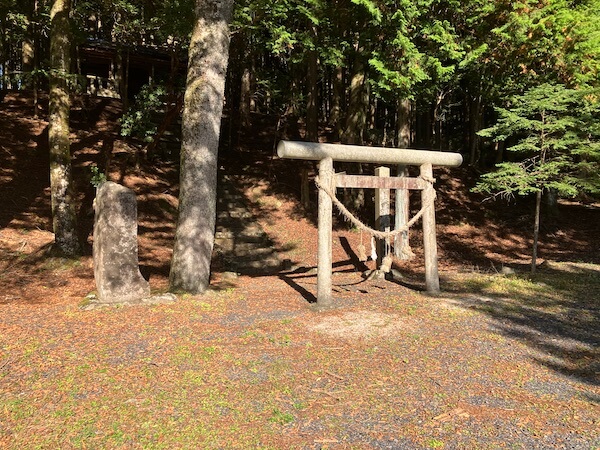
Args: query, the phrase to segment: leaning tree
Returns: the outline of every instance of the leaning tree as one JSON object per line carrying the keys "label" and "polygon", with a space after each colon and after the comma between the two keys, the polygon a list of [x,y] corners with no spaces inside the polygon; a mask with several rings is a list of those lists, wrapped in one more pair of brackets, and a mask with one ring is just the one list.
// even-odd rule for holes
{"label": "leaning tree", "polygon": [[182,123],[182,137],[179,211],[170,276],[170,290],[178,292],[201,293],[208,287],[216,217],[217,159],[230,38],[229,25],[232,16],[233,0],[196,0],[196,21],[190,43],[188,69]]}

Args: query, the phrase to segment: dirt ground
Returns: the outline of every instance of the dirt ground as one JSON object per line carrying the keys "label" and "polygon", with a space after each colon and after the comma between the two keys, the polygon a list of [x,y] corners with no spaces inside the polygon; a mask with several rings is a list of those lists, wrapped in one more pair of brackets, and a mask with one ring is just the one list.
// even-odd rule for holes
{"label": "dirt ground", "polygon": [[[447,448],[600,448],[599,280],[600,248],[600,208],[595,204],[561,203],[559,217],[542,228],[540,278],[525,278],[531,246],[529,206],[486,203],[468,192],[476,177],[467,169],[436,171],[438,234],[442,295],[425,296],[419,229],[412,231],[411,241],[416,257],[411,263],[395,261],[401,279],[365,281],[354,257],[361,240],[369,247],[366,237],[338,222],[334,231],[334,308],[318,313],[312,305],[316,291],[316,211],[298,205],[301,163],[273,158],[275,121],[256,116],[259,132],[239,138],[237,146],[221,151],[221,172],[231,178],[256,220],[267,233],[281,261],[291,261],[285,271],[264,273],[236,268],[239,275],[231,276],[227,258],[215,253],[213,288],[206,296],[184,296],[175,303],[155,306],[82,311],[85,296],[95,289],[90,251],[76,262],[49,256],[48,249],[52,243],[46,121],[32,118],[29,96],[9,93],[0,108],[0,448],[353,448],[396,449]],[[139,198],[139,262],[155,293],[166,291],[177,204],[177,163],[141,159],[135,143],[120,140],[118,129],[119,104],[111,100],[92,99],[77,105],[72,116],[74,165],[82,238],[91,244],[94,188],[89,184],[91,163],[107,170],[108,178],[132,188]],[[506,267],[518,273],[514,278],[499,275]]]}

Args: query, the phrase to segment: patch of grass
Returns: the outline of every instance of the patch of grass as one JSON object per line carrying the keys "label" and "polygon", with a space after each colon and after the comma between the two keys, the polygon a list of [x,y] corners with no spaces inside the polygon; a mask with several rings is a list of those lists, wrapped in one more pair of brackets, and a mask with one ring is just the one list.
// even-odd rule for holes
{"label": "patch of grass", "polygon": [[272,336],[267,340],[272,343],[279,346],[286,347],[290,345],[291,345],[292,340],[291,338],[288,334],[284,334],[280,336]]}
{"label": "patch of grass", "polygon": [[127,434],[121,429],[121,425],[117,422],[113,422],[111,425],[112,432],[107,436],[107,440],[114,444],[119,445],[124,445],[127,440]]}
{"label": "patch of grass", "polygon": [[91,297],[89,293],[88,295],[81,300],[78,304],[78,308],[84,308],[90,305],[95,297]]}
{"label": "patch of grass", "polygon": [[209,346],[207,347],[203,347],[200,352],[200,358],[205,361],[207,361],[211,359],[216,352],[217,351],[217,347],[213,346]]}
{"label": "patch of grass", "polygon": [[527,276],[512,276],[500,277],[496,276],[484,289],[484,293],[493,294],[515,298],[527,298],[535,296],[540,296],[547,295],[549,292],[548,286],[544,284],[535,282]]}
{"label": "patch of grass", "polygon": [[574,301],[583,298],[596,301],[592,296],[600,290],[600,266],[571,263],[552,263],[549,269],[540,270],[533,278],[528,274],[506,275],[477,273],[454,275],[446,284],[446,289],[454,293],[461,294],[467,293],[510,298],[514,301],[547,306],[553,303],[568,300]]}
{"label": "patch of grass", "polygon": [[38,340],[33,340],[24,345],[23,350],[23,355],[22,353],[23,358],[28,358],[32,356],[38,352],[40,348],[41,344]]}
{"label": "patch of grass", "polygon": [[66,271],[81,266],[81,262],[79,259],[75,259],[60,257],[48,257],[42,266],[43,269],[48,270],[53,270]]}
{"label": "patch of grass", "polygon": [[290,366],[290,361],[284,358],[276,358],[267,366],[267,370],[272,378],[270,379],[278,378],[285,374],[289,370]]}
{"label": "patch of grass", "polygon": [[305,402],[299,401],[295,401],[292,406],[293,406],[294,409],[298,410],[302,410],[306,409],[307,405]]}
{"label": "patch of grass", "polygon": [[271,417],[269,418],[269,422],[276,423],[282,425],[286,425],[291,423],[294,421],[294,417],[291,413],[285,412],[280,411],[278,408],[274,408]]}
{"label": "patch of grass", "polygon": [[96,427],[94,426],[94,422],[92,418],[84,418],[79,420],[74,424],[74,428],[77,430],[76,434],[72,440],[72,444],[77,448],[85,448],[88,441],[96,436]]}
{"label": "patch of grass", "polygon": [[0,411],[4,413],[8,419],[17,422],[21,421],[30,417],[35,413],[35,409],[34,405],[30,404],[27,400],[19,398],[7,398],[0,401]]}
{"label": "patch of grass", "polygon": [[194,354],[192,350],[189,346],[184,344],[180,344],[174,349],[174,353],[171,358],[174,364],[179,365],[186,363],[190,363],[194,361]]}
{"label": "patch of grass", "polygon": [[65,418],[73,417],[75,415],[75,411],[73,410],[73,406],[68,404],[60,408],[53,412],[56,417]]}
{"label": "patch of grass", "polygon": [[440,449],[444,447],[444,442],[440,440],[435,438],[432,438],[427,441],[427,445],[429,448],[436,449]]}

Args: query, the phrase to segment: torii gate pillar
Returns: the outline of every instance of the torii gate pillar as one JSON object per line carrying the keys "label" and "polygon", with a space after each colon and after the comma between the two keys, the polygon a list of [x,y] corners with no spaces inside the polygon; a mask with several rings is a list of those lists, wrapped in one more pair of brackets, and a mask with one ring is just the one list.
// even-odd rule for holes
{"label": "torii gate pillar", "polygon": [[[332,220],[333,207],[332,200],[327,193],[320,189],[318,192],[318,247],[317,270],[317,304],[319,308],[326,308],[332,305],[332,230],[333,218]],[[319,178],[321,182],[328,186],[332,186],[333,182],[332,176],[334,172],[333,165],[333,159],[330,157],[325,157],[319,161]]]}
{"label": "torii gate pillar", "polygon": [[[428,190],[421,190],[421,203],[423,208],[425,208],[422,219],[425,270],[426,288],[428,293],[439,293],[440,289],[439,281],[436,230],[435,207],[434,208],[435,196],[427,194]],[[432,180],[433,176],[432,163],[428,163],[420,165],[420,177],[426,180]]]}

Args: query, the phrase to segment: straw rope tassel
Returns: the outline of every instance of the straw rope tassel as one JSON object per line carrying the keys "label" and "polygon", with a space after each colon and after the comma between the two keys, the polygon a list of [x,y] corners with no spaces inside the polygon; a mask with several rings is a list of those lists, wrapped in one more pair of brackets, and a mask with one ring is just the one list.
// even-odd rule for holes
{"label": "straw rope tassel", "polygon": [[375,239],[372,235],[371,240],[371,260],[375,261],[377,260],[376,243]]}
{"label": "straw rope tassel", "polygon": [[363,232],[364,231],[360,230],[360,243],[357,248],[359,261],[362,262],[366,262],[368,258],[367,256],[365,247],[363,243]]}

